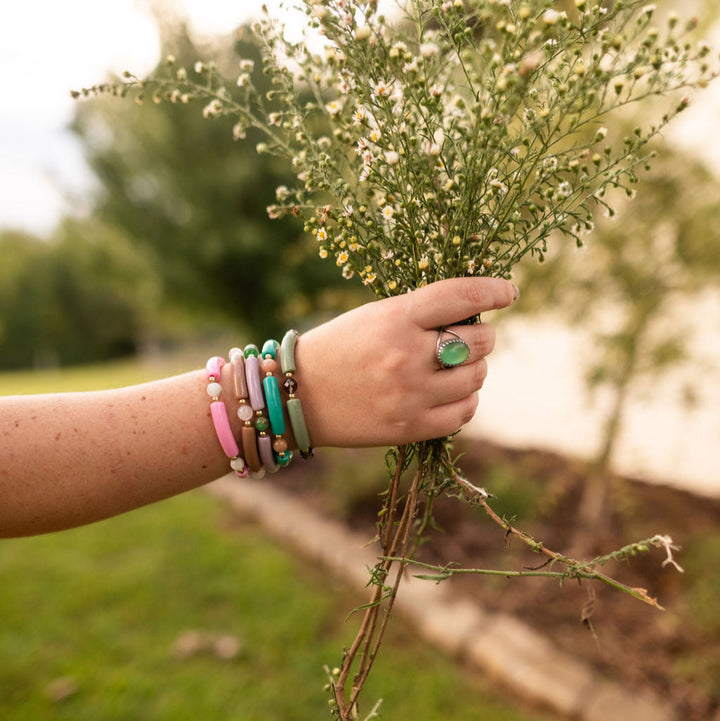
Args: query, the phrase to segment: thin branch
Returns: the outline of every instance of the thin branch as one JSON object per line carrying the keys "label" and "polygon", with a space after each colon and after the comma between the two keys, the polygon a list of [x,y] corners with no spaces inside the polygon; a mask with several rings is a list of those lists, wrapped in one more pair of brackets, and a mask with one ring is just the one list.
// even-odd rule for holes
{"label": "thin branch", "polygon": [[666,537],[658,536],[631,544],[615,552],[588,562],[582,562],[549,549],[526,533],[518,529],[497,514],[488,503],[488,495],[483,489],[479,489],[461,476],[453,468],[449,468],[453,479],[461,488],[469,501],[481,507],[488,516],[492,520],[509,535],[516,537],[525,543],[530,549],[547,557],[551,564],[560,563],[568,568],[563,572],[530,570],[510,572],[504,571],[487,571],[480,569],[455,569],[444,567],[434,567],[437,571],[443,574],[455,575],[459,572],[493,575],[503,575],[508,577],[543,576],[554,578],[570,578],[595,580],[606,584],[654,607],[663,610],[657,600],[649,595],[646,589],[629,586],[597,570],[595,566],[601,565],[610,560],[620,560],[637,552],[649,550],[650,547],[671,548],[671,541],[665,542]]}

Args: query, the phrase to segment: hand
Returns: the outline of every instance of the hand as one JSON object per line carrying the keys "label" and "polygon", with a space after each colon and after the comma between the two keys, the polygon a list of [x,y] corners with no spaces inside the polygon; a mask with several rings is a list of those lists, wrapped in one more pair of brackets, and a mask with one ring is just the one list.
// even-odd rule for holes
{"label": "hand", "polygon": [[[510,305],[518,298],[517,288],[507,281],[494,278],[456,278],[437,282],[408,294],[366,304],[308,332],[299,338],[296,350],[297,376],[308,429],[313,445],[350,447],[396,445],[444,436],[455,432],[473,417],[478,403],[477,391],[482,387],[488,370],[485,358],[494,348],[495,336],[492,325],[452,326],[476,314]],[[438,329],[442,326],[457,331],[471,348],[470,358],[463,365],[450,369],[441,369],[435,357]]]}

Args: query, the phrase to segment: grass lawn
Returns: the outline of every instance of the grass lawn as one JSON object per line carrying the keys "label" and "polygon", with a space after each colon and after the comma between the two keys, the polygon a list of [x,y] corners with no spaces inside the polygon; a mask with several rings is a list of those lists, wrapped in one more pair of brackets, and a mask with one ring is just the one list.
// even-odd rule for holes
{"label": "grass lawn", "polygon": [[0,396],[18,394],[29,394],[51,392],[69,392],[104,389],[132,385],[192,370],[204,366],[204,361],[195,363],[172,359],[165,363],[144,363],[134,359],[127,359],[107,363],[46,370],[27,370],[7,372],[0,372]]}
{"label": "grass lawn", "polygon": [[[219,502],[200,490],[114,519],[62,533],[0,542],[0,718],[15,721],[191,720],[294,721],[329,718],[322,666],[337,664],[341,647],[350,641],[356,624],[345,620],[356,599],[312,567],[272,543],[255,528],[239,524]],[[537,721],[544,717],[523,712],[482,682],[472,681],[450,661],[397,627],[381,656],[366,703],[384,697],[387,718],[432,720]],[[239,653],[226,658],[206,648],[179,656],[177,642],[193,629],[213,640],[224,636],[239,642]]]}
{"label": "grass lawn", "polygon": [[[345,618],[358,601],[321,572],[273,543],[254,527],[242,525],[216,500],[201,490],[103,522],[56,534],[0,541],[0,717],[9,721],[184,721],[304,721],[329,718],[323,666],[338,664],[342,647],[354,637],[357,620]],[[365,696],[366,712],[378,697],[385,699],[383,718],[458,721],[541,721],[550,717],[526,712],[487,684],[471,679],[452,662],[419,641],[395,621]],[[61,372],[0,374],[0,394],[93,389],[145,381],[161,373],[130,362]],[[224,654],[207,647],[212,641],[225,638]],[[191,632],[199,632],[201,643],[193,649]]]}

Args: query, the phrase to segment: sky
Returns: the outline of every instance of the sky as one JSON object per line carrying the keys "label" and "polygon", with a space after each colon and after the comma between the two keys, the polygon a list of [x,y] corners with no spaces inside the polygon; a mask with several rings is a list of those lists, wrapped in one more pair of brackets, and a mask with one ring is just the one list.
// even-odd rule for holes
{"label": "sky", "polygon": [[[199,34],[225,34],[259,12],[263,0],[28,0],[24,2],[3,1],[0,21],[0,228],[14,227],[46,236],[65,211],[82,209],[82,197],[92,185],[92,178],[85,165],[79,145],[66,128],[74,110],[69,91],[103,81],[108,73],[130,69],[142,75],[160,60],[156,31],[146,3],[155,1],[183,10]],[[499,350],[493,357],[493,376],[498,382],[485,390],[484,404],[491,412],[477,417],[478,430],[500,441],[534,443],[539,446],[557,447],[557,419],[572,418],[576,433],[563,433],[569,449],[582,453],[582,441],[593,437],[591,430],[597,423],[579,403],[583,393],[571,388],[561,393],[551,380],[554,371],[558,386],[573,375],[572,352],[561,335],[556,343],[546,333],[539,339],[524,327],[518,337],[526,344],[527,358],[519,341],[508,345],[505,357]],[[627,471],[661,478],[669,476],[720,494],[720,458],[716,455],[720,382],[711,387],[705,383],[706,409],[692,421],[680,410],[672,414],[666,408],[634,409],[646,414],[633,421],[620,460]],[[699,154],[720,171],[720,143],[716,142],[720,123],[720,79],[673,125],[671,136]],[[708,341],[718,344],[717,321],[710,321]],[[535,418],[527,407],[529,396],[540,416]],[[264,0],[275,13],[281,0]],[[708,319],[717,317],[716,301],[709,309]],[[517,389],[516,403],[507,394],[508,387]],[[575,406],[555,408],[560,399]],[[713,45],[720,48],[720,32],[715,35]],[[537,395],[547,388],[547,398]],[[659,419],[669,427],[658,428]],[[520,389],[519,377],[527,381]],[[541,342],[544,354],[536,352]],[[549,362],[543,366],[539,354]],[[527,369],[536,369],[536,378]]]}
{"label": "sky", "polygon": [[[62,212],[81,200],[91,181],[78,144],[66,129],[74,110],[70,90],[102,82],[109,71],[119,73],[128,68],[140,74],[150,71],[160,57],[155,26],[148,8],[149,0],[30,0],[26,2],[4,2],[0,16],[0,220],[0,227],[17,227],[43,235],[51,229]],[[197,32],[211,34],[228,33],[247,19],[258,14],[263,0],[159,0],[172,7],[183,9]],[[278,0],[265,0],[268,7],[277,8]],[[76,199],[71,203],[66,202],[68,193]]]}
{"label": "sky", "polygon": [[[147,6],[152,2],[183,10],[198,33],[215,34],[227,33],[260,11],[263,0],[65,0],[30,0],[26,2],[11,2],[7,0],[0,17],[0,227],[18,227],[41,235],[47,233],[64,211],[82,208],[82,199],[93,181],[84,163],[79,145],[65,127],[72,117],[73,102],[69,90],[101,82],[109,71],[117,73],[129,68],[140,74],[149,71],[160,58],[155,26]],[[720,144],[714,141],[720,122],[720,80],[714,90],[710,92],[675,125],[674,133],[720,169]],[[272,12],[278,12],[279,0],[265,0]]]}

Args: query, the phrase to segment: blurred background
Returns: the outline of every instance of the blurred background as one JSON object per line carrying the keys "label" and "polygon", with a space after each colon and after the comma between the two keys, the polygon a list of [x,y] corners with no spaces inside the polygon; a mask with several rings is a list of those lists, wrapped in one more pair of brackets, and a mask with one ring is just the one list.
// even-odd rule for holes
{"label": "blurred background", "polygon": [[[254,155],[253,142],[232,145],[223,122],[204,123],[194,109],[139,107],[109,99],[75,102],[68,93],[129,69],[142,76],[171,49],[186,63],[201,55],[229,56],[250,48],[233,49],[232,31],[259,11],[260,2],[115,2],[106,7],[76,0],[61,8],[50,2],[5,9],[0,38],[3,85],[0,125],[0,227],[3,255],[0,303],[0,364],[6,369],[68,365],[143,352],[221,328],[236,330],[242,317],[250,321],[249,334],[266,333],[268,315],[274,330],[317,313],[332,312],[358,300],[327,264],[320,263],[293,223],[267,222],[264,210],[286,170]],[[605,256],[596,260],[594,244],[580,257],[560,257],[522,277],[524,301],[504,325],[475,429],[506,443],[547,446],[587,457],[603,452],[600,431],[617,401],[618,380],[598,377],[596,365],[623,364],[620,334],[640,335],[632,322],[647,326],[624,387],[620,422],[611,461],[626,473],[677,483],[713,495],[720,493],[720,416],[714,411],[720,399],[718,314],[716,193],[720,151],[715,140],[720,112],[720,92],[717,84],[698,96],[663,141],[655,173],[643,189],[643,203],[633,203],[612,230],[600,230]],[[626,249],[623,262],[637,288],[602,288],[616,255],[613,246]],[[557,283],[557,273],[574,274],[573,265],[599,268],[597,280]],[[571,314],[563,309],[578,307],[578,295],[593,313]],[[651,284],[654,308],[639,310]],[[707,21],[697,36],[712,38],[714,31]],[[709,19],[716,10],[708,3],[697,7]],[[676,347],[657,348],[661,340],[675,341]],[[628,320],[628,315],[645,312],[645,319]]]}
{"label": "blurred background", "polygon": [[[101,387],[139,381],[204,364],[208,347],[245,343],[308,324],[369,299],[362,288],[341,280],[333,265],[320,261],[311,242],[294,223],[267,219],[265,209],[287,177],[287,168],[254,152],[255,142],[233,143],[230,122],[203,120],[199,108],[135,103],[104,97],[74,102],[69,93],[129,70],[142,77],[171,52],[182,65],[213,57],[233,81],[238,57],[256,52],[235,30],[259,12],[261,1],[197,0],[154,2],[70,0],[61,4],[43,0],[3,6],[0,30],[0,390],[3,394]],[[470,449],[482,447],[502,471],[482,470],[519,502],[528,519],[559,508],[529,489],[528,481],[546,482],[558,499],[568,492],[567,468],[583,463],[582,493],[575,488],[574,522],[602,537],[608,516],[628,514],[628,498],[646,505],[643,485],[677,490],[689,504],[675,509],[714,508],[720,493],[720,148],[720,83],[693,98],[692,106],[656,144],[658,158],[635,198],[613,222],[600,218],[586,249],[551,252],[545,264],[524,268],[516,279],[523,295],[511,312],[495,317],[499,338],[478,414],[463,436]],[[104,545],[89,528],[68,534],[66,558],[48,538],[7,543],[0,550],[0,572],[5,590],[0,643],[0,710],[8,698],[5,718],[33,718],[44,702],[56,714],[59,701],[80,696],[82,671],[71,671],[76,658],[102,653],[87,638],[69,655],[54,659],[43,672],[56,686],[48,687],[32,673],[43,635],[69,645],[48,608],[47,628],[35,639],[20,638],[41,591],[26,588],[28,575],[45,576],[49,557],[75,581],[59,593],[64,613],[77,613],[78,549]],[[714,613],[720,533],[708,516],[704,544],[686,539],[698,575],[687,583],[698,595],[678,596],[676,604],[698,623],[697,635],[713,641],[700,655],[696,644],[679,663],[683,687],[698,685],[702,691],[685,691],[685,718],[710,718],[720,704],[718,626]],[[697,36],[717,41],[718,6],[700,0],[681,9],[702,18]],[[283,575],[313,573],[295,559],[267,560],[252,529],[243,529],[261,567],[277,562]],[[347,516],[368,502],[328,480],[322,484]],[[205,528],[195,530],[214,559],[232,557],[226,538],[209,539]],[[448,699],[457,699],[454,674],[449,687],[438,690],[434,702],[446,719]],[[173,529],[193,515],[181,502],[161,522]],[[103,527],[120,529],[111,553],[134,554],[119,537],[127,531],[121,519]],[[225,587],[198,600],[210,620]],[[382,483],[361,474],[357,484],[371,500]],[[105,556],[86,560],[92,577],[109,573]],[[308,718],[283,706],[263,718]],[[531,464],[538,457],[554,459],[549,478]],[[527,709],[504,709],[496,718],[529,718]],[[184,718],[181,701],[171,700],[167,718]],[[121,577],[88,594],[96,603]],[[202,586],[212,588],[217,565],[205,569]],[[123,675],[105,683],[122,690],[129,681]],[[46,691],[42,699],[26,703],[39,683]],[[223,657],[211,650],[200,659],[208,665]],[[343,478],[358,472],[339,460]],[[671,11],[674,2],[657,2],[661,14]],[[679,620],[667,638],[677,640]],[[229,658],[250,659],[239,650]]]}

